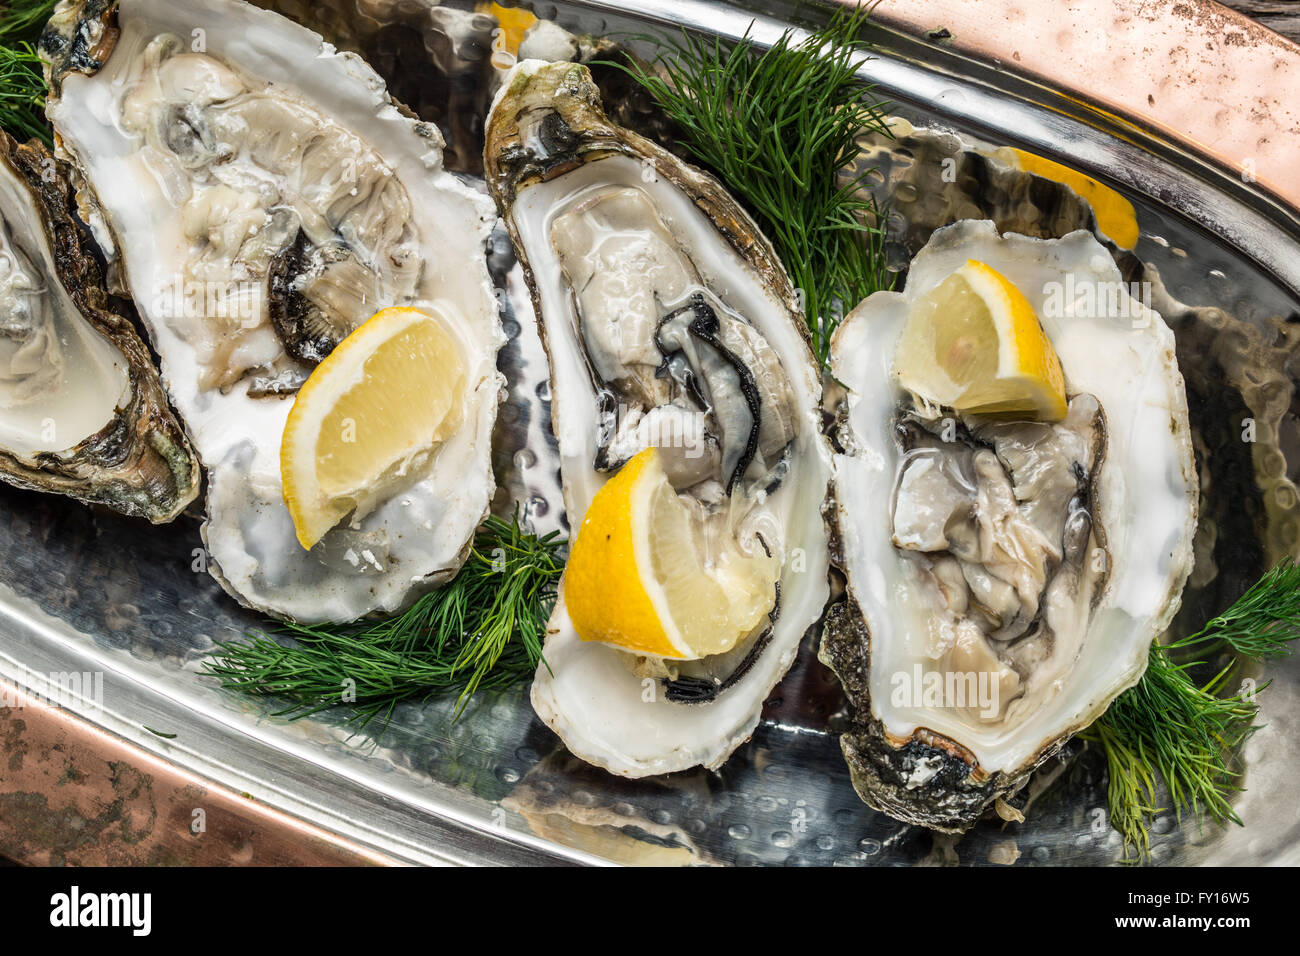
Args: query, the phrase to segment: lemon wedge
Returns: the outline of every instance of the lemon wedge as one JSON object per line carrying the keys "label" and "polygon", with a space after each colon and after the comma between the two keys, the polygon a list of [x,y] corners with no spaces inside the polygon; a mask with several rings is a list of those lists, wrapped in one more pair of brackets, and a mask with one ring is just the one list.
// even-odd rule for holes
{"label": "lemon wedge", "polygon": [[695,659],[729,650],[756,628],[774,607],[778,560],[761,552],[755,556],[742,551],[726,527],[724,515],[708,519],[676,494],[663,471],[657,448],[648,448],[634,457],[596,493],[574,538],[563,579],[564,600],[574,627],[581,640],[607,643],[638,653],[676,659]]}
{"label": "lemon wedge", "polygon": [[1027,172],[1068,186],[1092,207],[1099,230],[1122,248],[1131,250],[1137,245],[1140,234],[1133,205],[1119,193],[1085,174],[1056,162],[1020,149],[1005,147],[994,152],[994,156]]}
{"label": "lemon wedge", "polygon": [[476,12],[491,14],[499,24],[500,35],[494,32],[493,41],[500,47],[494,46],[494,51],[498,49],[511,55],[517,55],[520,43],[528,29],[538,22],[537,16],[524,9],[506,7],[494,2],[480,2],[475,5]]}
{"label": "lemon wedge", "polygon": [[925,400],[966,413],[1033,418],[1047,422],[1063,419],[1067,407],[1063,372],[1058,358],[1030,302],[1010,280],[981,261],[970,260],[913,304],[900,337],[894,368],[902,386]]}
{"label": "lemon wedge", "polygon": [[461,419],[466,377],[462,348],[445,318],[436,311],[405,307],[382,309],[343,340],[312,373],[297,394],[283,433],[280,456],[283,495],[302,548],[310,549],[350,512],[359,512],[417,473],[436,447],[455,431]]}

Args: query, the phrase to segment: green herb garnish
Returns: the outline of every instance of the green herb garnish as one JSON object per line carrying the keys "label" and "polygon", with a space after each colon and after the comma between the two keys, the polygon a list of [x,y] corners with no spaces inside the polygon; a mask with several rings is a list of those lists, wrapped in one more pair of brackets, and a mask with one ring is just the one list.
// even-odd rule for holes
{"label": "green herb garnish", "polygon": [[632,76],[682,130],[686,148],[746,204],[771,242],[800,294],[819,360],[827,362],[831,336],[845,311],[873,292],[893,286],[893,276],[886,270],[884,213],[865,185],[871,169],[849,177],[845,171],[861,152],[857,139],[865,132],[888,133],[884,105],[870,98],[872,89],[856,78],[866,48],[858,35],[869,14],[865,7],[838,13],[827,26],[798,42],[789,30],[765,52],[747,35],[731,46],[685,34],[680,41],[662,39],[658,63],[667,78],[633,64],[614,64]]}
{"label": "green herb garnish", "polygon": [[48,146],[52,144],[51,134],[43,115],[45,87],[40,60],[30,45],[23,43],[14,47],[0,46],[0,126],[21,142],[34,138],[40,139]]}
{"label": "green herb garnish", "polygon": [[1105,751],[1109,775],[1108,798],[1111,824],[1123,835],[1126,853],[1131,847],[1141,859],[1150,851],[1150,822],[1163,808],[1156,806],[1158,780],[1163,779],[1179,821],[1186,810],[1196,817],[1207,815],[1220,825],[1243,823],[1229,803],[1241,772],[1232,766],[1236,751],[1255,729],[1257,709],[1253,694],[1243,690],[1225,697],[1221,694],[1237,670],[1237,660],[1229,663],[1202,685],[1188,672],[1204,663],[1200,658],[1178,662],[1194,647],[1202,659],[1207,651],[1229,651],[1240,659],[1262,661],[1284,656],[1300,634],[1300,565],[1287,560],[1262,577],[1226,611],[1190,637],[1151,648],[1147,671],[1138,685],[1121,695],[1102,717],[1082,734]]}
{"label": "green herb garnish", "polygon": [[555,532],[541,537],[523,532],[517,523],[490,517],[479,530],[467,562],[450,584],[419,599],[408,611],[390,619],[346,625],[283,625],[278,635],[295,639],[286,645],[263,633],[251,633],[246,641],[219,643],[214,659],[206,662],[207,672],[217,677],[224,687],[255,694],[288,698],[289,705],[274,713],[298,719],[339,704],[351,705],[361,728],[380,715],[386,724],[397,702],[458,688],[457,718],[476,690],[510,684],[531,676],[540,662],[545,625],[562,567],[559,551],[563,544]]}
{"label": "green herb garnish", "polygon": [[34,42],[51,15],[58,0],[8,0],[4,9],[0,11],[0,46],[11,46],[20,42]]}
{"label": "green herb garnish", "polygon": [[1300,564],[1287,559],[1264,575],[1241,596],[1229,609],[1206,624],[1200,631],[1169,646],[1175,648],[1205,644],[1226,645],[1235,653],[1255,661],[1264,661],[1285,656],[1291,652],[1290,642],[1300,639]]}
{"label": "green herb garnish", "polygon": [[41,61],[32,46],[55,6],[55,0],[12,0],[0,14],[0,126],[21,142],[34,137],[41,139],[47,146],[52,144],[51,133],[43,113],[46,88]]}

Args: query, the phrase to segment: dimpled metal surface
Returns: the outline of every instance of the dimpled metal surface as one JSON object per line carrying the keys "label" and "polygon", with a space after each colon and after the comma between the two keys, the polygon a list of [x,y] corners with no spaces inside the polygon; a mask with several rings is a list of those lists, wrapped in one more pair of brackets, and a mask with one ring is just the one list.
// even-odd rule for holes
{"label": "dimpled metal surface", "polygon": [[[402,705],[382,733],[356,734],[332,711],[294,722],[273,716],[276,704],[223,691],[199,669],[214,640],[233,639],[264,622],[231,602],[205,571],[197,523],[187,518],[161,528],[4,486],[0,501],[0,679],[54,697],[63,711],[151,756],[150,773],[165,777],[167,766],[286,816],[385,859],[426,863],[635,862],[684,864],[1027,865],[1116,862],[1124,855],[1119,836],[1107,826],[1104,760],[1076,742],[1030,784],[1025,823],[983,822],[960,840],[904,825],[865,807],[850,785],[837,737],[846,720],[841,689],[806,638],[799,660],[768,702],[756,735],[721,768],[635,782],[617,778],[572,759],[530,711],[525,686],[476,698],[457,722],[449,699]],[[961,155],[967,137],[1039,151],[1098,175],[1133,199],[1143,231],[1136,258],[1158,271],[1164,289],[1194,315],[1178,330],[1180,354],[1198,393],[1210,515],[1240,541],[1210,544],[1192,579],[1200,618],[1221,608],[1270,558],[1297,551],[1294,483],[1300,476],[1300,426],[1297,410],[1300,232],[1295,211],[1276,195],[1209,161],[1175,122],[1138,131],[1077,102],[925,36],[964,5],[934,1],[904,12],[901,1],[880,8],[888,27],[874,30],[878,54],[862,71],[915,124],[951,134],[952,155]],[[1247,825],[1226,830],[1161,813],[1152,832],[1153,863],[1300,863],[1300,823],[1292,810],[1300,763],[1300,660],[1269,665],[1258,733],[1244,747],[1245,787],[1234,805]],[[531,309],[507,242],[499,229],[491,251],[509,342],[500,355],[510,386],[497,429],[498,514],[519,507],[536,530],[564,529],[545,364]],[[751,24],[760,43],[776,37],[794,8],[773,2],[740,7],[685,0],[675,3],[536,3],[533,10],[583,34],[690,28],[735,38]],[[899,258],[932,227],[903,211],[893,223]],[[1059,7],[1021,2],[996,7],[1020,9],[1045,37]],[[70,697],[56,692],[68,673],[89,674],[97,692]],[[1243,450],[1235,440],[1245,417],[1258,417],[1261,445]],[[1259,129],[1235,115],[1222,134],[1246,144]],[[1286,49],[1287,64],[1251,81],[1265,86],[1300,62]],[[881,175],[902,178],[899,165],[919,159],[893,154]],[[1181,19],[1189,37],[1213,24]],[[1173,92],[1156,90],[1153,110],[1163,109]],[[404,29],[418,4],[402,6]],[[379,30],[368,23],[356,46]]]}

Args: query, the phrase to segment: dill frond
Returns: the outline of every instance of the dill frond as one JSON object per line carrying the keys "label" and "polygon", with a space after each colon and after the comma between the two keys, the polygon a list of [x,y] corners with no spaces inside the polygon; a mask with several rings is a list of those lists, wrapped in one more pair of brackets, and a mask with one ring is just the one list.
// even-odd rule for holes
{"label": "dill frond", "polygon": [[1300,565],[1292,561],[1284,561],[1263,576],[1242,595],[1227,611],[1211,620],[1197,633],[1169,645],[1169,649],[1179,649],[1212,642],[1226,645],[1236,653],[1256,661],[1263,661],[1286,656],[1290,651],[1290,642],[1300,639]]}
{"label": "dill frond", "polygon": [[0,46],[10,47],[22,42],[34,43],[50,16],[58,0],[8,0],[4,9],[0,11]]}
{"label": "dill frond", "polygon": [[[563,544],[555,532],[541,537],[523,532],[517,523],[490,517],[480,529],[465,565],[451,583],[422,597],[405,612],[392,618],[345,625],[282,625],[273,635],[253,631],[242,641],[222,642],[204,668],[225,687],[257,695],[285,698],[289,703],[275,714],[297,719],[340,704],[352,705],[351,719],[363,727],[379,716],[385,724],[397,703],[409,699],[425,699],[438,692],[458,691],[456,714],[458,718],[471,696],[481,689],[506,686],[531,676],[541,660],[544,631],[563,563],[559,551]],[[275,638],[293,638],[290,644]]]}
{"label": "dill frond", "polygon": [[0,13],[0,126],[21,142],[35,137],[52,146],[52,136],[43,112],[46,89],[42,66],[33,46],[55,5],[56,0],[11,0]]}
{"label": "dill frond", "polygon": [[48,146],[52,145],[52,135],[44,117],[44,98],[46,89],[40,60],[30,44],[23,42],[13,46],[0,45],[0,126],[21,142],[34,138],[40,139]]}
{"label": "dill frond", "polygon": [[685,34],[678,40],[655,39],[660,46],[657,62],[664,76],[633,63],[613,63],[640,84],[682,131],[685,146],[696,160],[715,173],[749,210],[773,244],[800,297],[819,361],[827,362],[831,337],[845,312],[874,291],[893,287],[884,256],[885,212],[865,186],[872,169],[849,178],[844,172],[860,155],[859,136],[868,131],[888,134],[884,104],[872,98],[872,88],[855,77],[867,55],[859,34],[870,12],[863,7],[837,13],[829,25],[798,42],[788,30],[769,49],[761,50],[747,34],[733,45]]}
{"label": "dill frond", "polygon": [[1203,660],[1178,661],[1191,651],[1228,650],[1240,658],[1261,662],[1286,655],[1300,634],[1300,566],[1286,560],[1267,573],[1227,610],[1194,634],[1166,645],[1152,645],[1146,672],[1138,685],[1126,692],[1081,736],[1099,745],[1105,752],[1109,775],[1108,799],[1111,825],[1123,836],[1126,854],[1133,849],[1140,860],[1149,853],[1151,821],[1166,808],[1156,806],[1158,779],[1163,781],[1178,820],[1187,812],[1199,819],[1207,816],[1220,826],[1242,822],[1230,803],[1233,795],[1241,789],[1233,762],[1239,748],[1256,729],[1257,704],[1252,693],[1223,694],[1238,667],[1231,661],[1203,685],[1193,680],[1190,671],[1205,664]]}

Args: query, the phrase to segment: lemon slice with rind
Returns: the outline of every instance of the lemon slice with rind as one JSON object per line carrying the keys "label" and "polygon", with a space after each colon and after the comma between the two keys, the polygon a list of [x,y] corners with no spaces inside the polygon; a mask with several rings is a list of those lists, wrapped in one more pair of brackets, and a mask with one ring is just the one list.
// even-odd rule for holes
{"label": "lemon slice with rind", "polygon": [[308,550],[351,512],[361,512],[419,474],[438,445],[454,432],[462,417],[466,386],[464,350],[440,308],[393,307],[381,310],[342,341],[312,373],[297,394],[283,433],[280,457],[283,492],[300,544]]}
{"label": "lemon slice with rind", "polygon": [[564,600],[579,638],[614,645],[637,653],[673,659],[697,659],[729,650],[759,625],[774,606],[778,560],[761,553],[753,555],[742,550],[726,528],[726,516],[705,517],[675,493],[662,468],[657,448],[642,450],[596,493],[575,538],[563,580]]}
{"label": "lemon slice with rind", "polygon": [[1068,186],[1091,206],[1097,221],[1097,228],[1119,246],[1131,250],[1137,245],[1140,233],[1133,205],[1119,193],[1089,176],[1059,163],[1020,149],[1005,147],[994,152],[994,157],[1027,172]]}
{"label": "lemon slice with rind", "polygon": [[894,367],[901,386],[927,401],[965,413],[1059,421],[1067,409],[1063,371],[1059,359],[1029,300],[1008,278],[980,261],[970,260],[913,305],[899,340]]}

